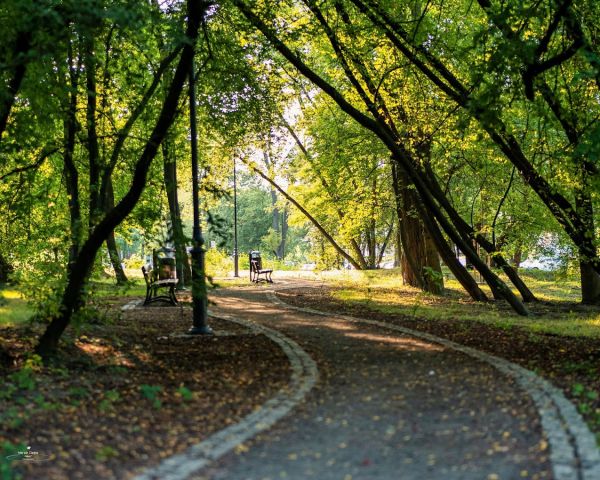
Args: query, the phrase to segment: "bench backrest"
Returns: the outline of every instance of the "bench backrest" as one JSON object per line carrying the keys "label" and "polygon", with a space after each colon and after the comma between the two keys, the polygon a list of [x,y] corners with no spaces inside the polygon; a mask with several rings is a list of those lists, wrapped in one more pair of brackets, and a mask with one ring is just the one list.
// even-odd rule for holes
{"label": "bench backrest", "polygon": [[158,280],[171,279],[177,279],[177,273],[174,258],[173,262],[169,262],[161,261],[158,267]]}
{"label": "bench backrest", "polygon": [[250,270],[253,272],[258,273],[262,268],[262,260],[259,252],[257,251],[253,251],[249,253],[250,266]]}

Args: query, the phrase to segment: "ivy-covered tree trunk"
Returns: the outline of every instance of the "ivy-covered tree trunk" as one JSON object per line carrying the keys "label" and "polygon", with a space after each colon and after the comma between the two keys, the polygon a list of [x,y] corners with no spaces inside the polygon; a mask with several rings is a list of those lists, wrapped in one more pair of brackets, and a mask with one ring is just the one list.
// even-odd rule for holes
{"label": "ivy-covered tree trunk", "polygon": [[438,253],[431,237],[419,217],[417,205],[420,201],[414,188],[410,188],[396,166],[393,165],[393,186],[395,193],[401,241],[402,245],[401,268],[404,283],[431,293],[438,294],[443,293],[443,277]]}

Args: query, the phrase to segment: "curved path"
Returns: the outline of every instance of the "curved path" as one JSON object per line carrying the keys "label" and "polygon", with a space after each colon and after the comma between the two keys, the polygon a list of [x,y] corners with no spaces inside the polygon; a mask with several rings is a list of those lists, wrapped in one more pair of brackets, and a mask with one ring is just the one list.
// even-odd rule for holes
{"label": "curved path", "polygon": [[534,403],[512,379],[502,374],[495,368],[444,346],[387,329],[379,325],[359,324],[340,317],[316,315],[275,305],[265,298],[265,289],[223,289],[215,299],[214,314],[248,319],[291,337],[316,360],[320,373],[320,381],[302,404],[268,431],[221,458],[189,478],[217,480],[269,479],[478,479],[553,478],[549,450]]}

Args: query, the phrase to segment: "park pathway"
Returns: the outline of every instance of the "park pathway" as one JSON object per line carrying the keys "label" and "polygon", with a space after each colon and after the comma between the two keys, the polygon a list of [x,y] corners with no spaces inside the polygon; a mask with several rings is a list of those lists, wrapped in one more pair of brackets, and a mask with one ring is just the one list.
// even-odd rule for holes
{"label": "park pathway", "polygon": [[374,325],[357,324],[338,317],[320,316],[284,308],[268,300],[265,287],[219,290],[210,309],[215,314],[247,319],[280,332],[296,341],[316,362],[319,370],[319,382],[302,403],[274,426],[189,478],[214,480],[307,479],[331,480],[383,479],[420,480],[552,478],[548,444],[542,433],[539,417],[531,399],[510,379],[491,366],[448,348]]}

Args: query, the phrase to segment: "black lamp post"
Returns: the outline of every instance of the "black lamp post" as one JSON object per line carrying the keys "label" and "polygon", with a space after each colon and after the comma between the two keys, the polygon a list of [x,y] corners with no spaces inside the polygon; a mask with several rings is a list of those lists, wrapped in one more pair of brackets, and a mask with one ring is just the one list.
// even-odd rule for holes
{"label": "black lamp post", "polygon": [[234,247],[233,251],[234,263],[234,277],[239,277],[239,271],[238,256],[239,258],[238,249],[237,221],[237,194],[236,171],[236,159],[234,155],[233,160],[233,180],[234,202]]}
{"label": "black lamp post", "polygon": [[193,325],[187,333],[194,335],[202,334],[207,335],[214,333],[207,323],[207,293],[205,275],[205,261],[199,211],[199,180],[196,113],[195,94],[194,62],[193,57],[190,63],[189,80],[189,99],[190,121],[191,147],[192,175],[193,217],[193,231],[192,235],[193,247],[191,251],[192,261],[192,290],[193,312]]}

